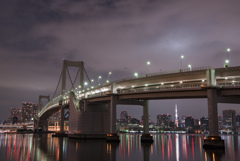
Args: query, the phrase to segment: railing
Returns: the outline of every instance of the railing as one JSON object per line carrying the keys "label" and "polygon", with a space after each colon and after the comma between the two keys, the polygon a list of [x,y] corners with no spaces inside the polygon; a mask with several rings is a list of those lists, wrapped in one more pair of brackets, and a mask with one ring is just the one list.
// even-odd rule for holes
{"label": "railing", "polygon": [[[197,71],[212,69],[209,67],[197,67],[195,68],[190,68],[175,70],[164,72],[153,73],[149,74],[141,75],[136,78],[137,77],[132,77],[124,79],[116,80],[109,83],[106,83],[89,90],[79,93],[78,89],[74,89],[75,92],[78,100],[84,99],[85,97],[89,98],[103,96],[108,94],[106,93],[111,93],[111,91],[109,90],[103,92],[101,91],[97,93],[93,93],[94,90],[99,90],[104,87],[109,88],[113,83],[117,83],[134,79],[136,79],[153,76],[169,74],[186,72]],[[152,87],[141,87],[141,89],[137,88],[119,89],[118,88],[117,93],[122,93],[139,92],[148,91],[167,90],[183,89],[190,88],[201,88],[202,83],[198,83],[200,84],[195,84],[185,85],[187,84],[178,85],[174,84],[174,86],[168,85],[169,86],[164,85],[160,85]],[[62,101],[62,97],[61,95],[51,100],[38,114],[38,116],[40,116],[50,107],[57,104],[61,99]],[[238,87],[240,86],[239,82],[234,83],[228,82],[224,82],[226,83],[220,83],[217,85],[223,88],[230,87]],[[65,98],[62,102],[67,104],[69,102],[69,98]],[[93,94],[90,94],[86,95],[88,92]],[[69,91],[65,93],[68,95]],[[83,95],[80,98],[79,95]]]}

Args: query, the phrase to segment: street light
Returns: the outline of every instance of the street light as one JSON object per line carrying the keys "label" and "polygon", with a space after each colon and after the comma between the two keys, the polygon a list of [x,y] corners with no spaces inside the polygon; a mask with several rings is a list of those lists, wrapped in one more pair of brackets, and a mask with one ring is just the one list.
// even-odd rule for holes
{"label": "street light", "polygon": [[192,66],[189,64],[188,66],[191,72],[192,69]]}
{"label": "street light", "polygon": [[182,61],[184,57],[185,56],[181,55],[181,65],[180,72],[182,69]]}
{"label": "street light", "polygon": [[134,75],[137,79],[138,77],[138,73],[134,73]]}
{"label": "street light", "polygon": [[230,48],[228,48],[227,51],[227,59],[225,61],[226,65],[225,63],[225,67],[229,67],[229,58]]}
{"label": "street light", "polygon": [[113,74],[110,72],[108,74],[108,80],[110,80],[109,77],[109,75]]}
{"label": "street light", "polygon": [[127,70],[127,67],[125,67],[124,70],[124,80],[125,78],[125,70]]}
{"label": "street light", "polygon": [[146,74],[150,73],[149,72],[149,67],[151,63],[150,61],[147,61],[146,65],[147,63],[147,73]]}
{"label": "street light", "polygon": [[98,84],[100,85],[99,79],[103,78],[100,76],[98,78]]}

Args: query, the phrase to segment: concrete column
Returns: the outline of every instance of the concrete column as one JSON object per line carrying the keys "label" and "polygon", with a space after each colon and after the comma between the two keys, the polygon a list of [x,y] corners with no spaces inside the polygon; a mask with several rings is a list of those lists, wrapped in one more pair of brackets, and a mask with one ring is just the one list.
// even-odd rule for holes
{"label": "concrete column", "polygon": [[60,133],[64,133],[64,109],[62,105],[61,108],[61,116],[60,129]]}
{"label": "concrete column", "polygon": [[217,100],[217,89],[209,89],[207,90],[208,104],[208,113],[209,129],[209,136],[219,136],[218,131],[218,117]]}
{"label": "concrete column", "polygon": [[206,72],[207,81],[207,85],[210,86],[216,86],[216,81],[215,70],[213,69],[208,69]]}
{"label": "concrete column", "polygon": [[[142,143],[146,142],[147,143],[151,143],[153,142],[153,138],[149,133],[149,102],[147,99],[144,103],[143,108],[143,115],[144,127],[144,131],[141,137],[141,141]],[[146,157],[147,159],[147,154]],[[144,157],[145,159],[145,156]]]}
{"label": "concrete column", "polygon": [[34,119],[34,131],[38,132],[39,130],[39,119]]}
{"label": "concrete column", "polygon": [[48,120],[46,120],[45,125],[45,130],[47,133],[48,129]]}
{"label": "concrete column", "polygon": [[143,107],[143,114],[144,128],[144,134],[149,134],[149,101],[147,101],[149,100],[145,101],[145,103]]}
{"label": "concrete column", "polygon": [[116,133],[116,107],[117,97],[113,95],[111,95],[110,111],[110,133]]}

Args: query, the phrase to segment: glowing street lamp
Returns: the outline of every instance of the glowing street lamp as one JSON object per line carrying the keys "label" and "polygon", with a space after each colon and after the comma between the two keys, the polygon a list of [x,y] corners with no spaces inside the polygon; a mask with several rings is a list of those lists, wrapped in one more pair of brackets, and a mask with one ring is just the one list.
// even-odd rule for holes
{"label": "glowing street lamp", "polygon": [[148,60],[146,64],[147,64],[147,74],[149,71],[149,67],[151,64],[150,60],[149,62]]}
{"label": "glowing street lamp", "polygon": [[99,80],[103,77],[99,76],[98,78],[98,82],[99,86],[100,84]]}
{"label": "glowing street lamp", "polygon": [[108,80],[110,80],[109,77],[109,75],[113,74],[110,72],[108,74]]}
{"label": "glowing street lamp", "polygon": [[138,73],[134,73],[134,75],[137,79],[138,77]]}
{"label": "glowing street lamp", "polygon": [[192,69],[192,66],[189,64],[188,66],[191,72]]}
{"label": "glowing street lamp", "polygon": [[125,73],[127,69],[127,67],[125,67],[124,70],[124,80],[125,78]]}
{"label": "glowing street lamp", "polygon": [[229,58],[230,48],[228,48],[227,51],[227,59],[225,61],[226,65],[225,63],[225,67],[228,67],[229,65]]}
{"label": "glowing street lamp", "polygon": [[180,72],[182,69],[182,61],[184,57],[185,56],[181,55],[181,65]]}

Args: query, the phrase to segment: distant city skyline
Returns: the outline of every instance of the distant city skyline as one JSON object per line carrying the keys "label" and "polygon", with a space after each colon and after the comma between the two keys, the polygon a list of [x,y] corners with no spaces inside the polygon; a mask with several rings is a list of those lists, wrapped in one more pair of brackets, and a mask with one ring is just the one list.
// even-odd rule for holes
{"label": "distant city skyline", "polygon": [[[38,95],[48,95],[52,97],[61,72],[63,59],[79,61],[84,61],[85,67],[90,79],[94,79],[94,84],[100,83],[134,76],[134,72],[138,75],[163,71],[179,70],[181,68],[191,68],[205,66],[210,66],[215,69],[223,67],[227,58],[229,66],[239,66],[240,54],[239,44],[240,40],[239,1],[230,2],[224,1],[210,1],[193,1],[189,2],[175,1],[148,1],[142,0],[136,1],[100,1],[96,0],[86,1],[32,1],[28,0],[23,2],[19,1],[0,1],[0,10],[4,13],[0,17],[0,43],[0,76],[0,119],[4,121],[8,117],[10,107],[20,107],[22,102],[38,102]],[[197,100],[168,100],[150,101],[149,113],[154,120],[158,113],[169,113],[174,114],[174,105],[178,104],[179,115],[191,113],[193,117],[207,116],[207,102],[204,98]],[[143,114],[140,106],[140,110],[131,110],[130,114],[138,118]],[[219,109],[223,108],[237,108],[239,105],[219,105]],[[70,74],[77,73],[74,69],[70,69]],[[121,110],[124,106],[118,106],[117,111]]]}

